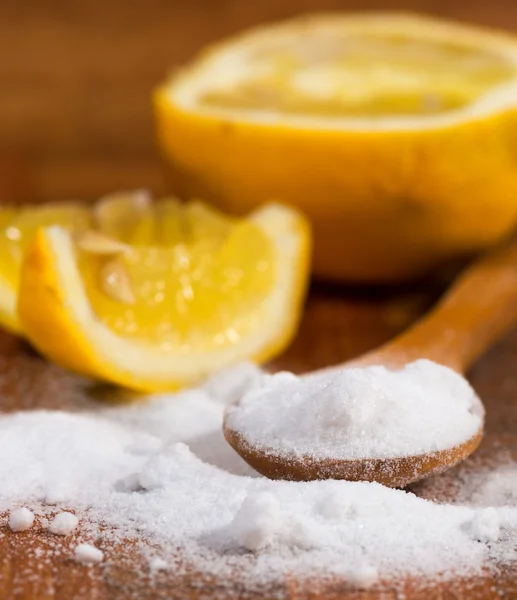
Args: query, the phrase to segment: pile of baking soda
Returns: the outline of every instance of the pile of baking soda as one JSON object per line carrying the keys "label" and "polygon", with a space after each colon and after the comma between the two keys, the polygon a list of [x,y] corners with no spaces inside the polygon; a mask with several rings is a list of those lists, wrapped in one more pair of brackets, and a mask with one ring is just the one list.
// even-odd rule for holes
{"label": "pile of baking soda", "polygon": [[257,385],[247,391],[237,405],[229,407],[227,418],[228,425],[243,435],[249,444],[289,457],[311,457],[321,459],[391,458],[412,456],[450,448],[464,442],[475,435],[482,426],[483,410],[472,388],[464,378],[447,367],[423,359],[407,364],[403,369],[395,371],[379,366],[330,370],[309,376],[299,377],[287,372],[263,377],[262,385]]}
{"label": "pile of baking soda", "polygon": [[[226,404],[246,394],[259,394],[282,381],[297,386],[293,375],[269,376],[248,364],[220,374],[198,389],[149,397],[142,402],[116,406],[84,401],[75,412],[40,410],[5,414],[0,420],[0,510],[11,513],[12,527],[33,528],[31,514],[60,536],[73,532],[75,542],[69,556],[83,562],[101,562],[109,558],[109,545],[129,540],[148,557],[150,568],[171,569],[191,568],[210,574],[245,578],[250,584],[280,581],[287,571],[298,578],[336,576],[360,587],[376,586],[381,579],[414,575],[437,578],[480,569],[494,549],[507,543],[506,529],[516,517],[511,510],[489,509],[483,506],[449,505],[430,502],[406,491],[390,489],[377,484],[327,480],[305,483],[271,481],[258,475],[225,443],[221,425]],[[304,396],[283,396],[267,404],[268,421],[248,422],[248,430],[258,433],[281,427],[290,435],[284,443],[295,450],[307,440],[297,437],[297,422],[313,418],[320,451],[330,453],[336,449],[356,452],[335,433],[342,428],[356,432],[360,451],[382,455],[402,451],[419,436],[423,449],[433,448],[433,443],[447,443],[479,426],[481,416],[472,411],[473,391],[461,378],[439,366],[419,363],[408,367],[407,380],[414,402],[424,401],[420,422],[412,404],[406,411],[396,402],[381,408],[387,393],[386,383],[397,385],[396,375],[379,370],[369,371],[370,388],[354,373],[351,382],[358,387],[349,399],[344,389],[333,390],[334,380],[323,390],[321,412],[301,409]],[[455,422],[459,432],[447,426],[441,431],[437,413],[442,411],[441,418]],[[432,390],[436,408],[425,405],[425,390]],[[399,423],[397,431],[385,431],[394,418]],[[405,431],[404,414],[414,431]],[[364,404],[350,402],[351,397],[364,398]],[[440,404],[440,392],[447,400]]]}

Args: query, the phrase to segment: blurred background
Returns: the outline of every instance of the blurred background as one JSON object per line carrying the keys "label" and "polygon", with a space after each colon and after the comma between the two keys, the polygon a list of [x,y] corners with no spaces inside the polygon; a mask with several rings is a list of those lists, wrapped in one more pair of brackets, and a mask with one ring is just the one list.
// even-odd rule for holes
{"label": "blurred background", "polygon": [[420,11],[513,30],[517,29],[517,2],[513,0],[416,0],[401,1],[259,0],[108,0],[99,3],[86,0],[52,1],[48,0],[3,0],[0,4],[0,129],[0,201],[36,201],[78,197],[90,200],[116,188],[148,187],[159,193],[168,187],[155,145],[150,97],[152,89],[173,69],[194,55],[201,46],[255,24],[268,22],[306,12],[330,10],[375,10],[396,9]]}

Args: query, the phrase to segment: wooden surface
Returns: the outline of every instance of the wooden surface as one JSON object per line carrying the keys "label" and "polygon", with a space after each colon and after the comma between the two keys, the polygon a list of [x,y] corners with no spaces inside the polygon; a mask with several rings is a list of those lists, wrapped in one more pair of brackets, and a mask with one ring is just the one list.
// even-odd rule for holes
{"label": "wooden surface", "polygon": [[[155,149],[150,94],[165,73],[193,55],[200,46],[249,26],[309,11],[333,9],[410,9],[517,30],[517,3],[513,0],[363,0],[262,0],[258,2],[230,0],[108,0],[101,2],[74,0],[67,2],[2,0],[0,8],[0,201],[12,203],[77,197],[91,199],[117,188],[148,187],[158,192],[175,187],[165,176]],[[52,600],[194,598],[257,598],[261,596],[233,581],[207,581],[195,573],[177,580],[172,572],[149,578],[128,546],[108,550],[106,563],[96,568],[81,567],[68,559],[70,541],[61,541],[51,560],[40,558],[56,542],[43,533],[11,535],[3,528],[0,540],[0,599]],[[297,341],[274,365],[301,372],[345,360],[376,346],[406,326],[432,302],[435,292],[364,293],[321,287],[313,291]],[[471,380],[487,406],[487,436],[476,456],[489,461],[495,450],[506,449],[517,458],[517,382],[515,366],[517,359],[517,332],[512,333],[474,368]],[[5,335],[0,337],[0,396],[3,410],[59,405],[60,391],[68,382],[18,341]],[[505,569],[496,576],[488,575],[469,582],[457,581],[442,587],[415,581],[407,582],[407,597],[428,600],[435,598],[517,598],[517,570]],[[395,598],[394,586],[389,582],[375,594],[352,591],[339,581],[322,590],[317,584],[305,589],[289,577],[275,592],[290,598]],[[446,498],[454,480],[455,471],[417,490],[428,497]],[[261,595],[270,599],[273,590]]]}

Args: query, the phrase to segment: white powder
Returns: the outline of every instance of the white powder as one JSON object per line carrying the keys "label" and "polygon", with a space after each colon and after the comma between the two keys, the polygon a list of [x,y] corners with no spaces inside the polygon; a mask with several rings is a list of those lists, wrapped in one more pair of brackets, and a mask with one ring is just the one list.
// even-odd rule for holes
{"label": "white powder", "polygon": [[[132,551],[140,550],[144,556],[159,556],[162,563],[146,562],[154,570],[173,564],[175,574],[193,569],[214,575],[246,578],[246,586],[284,580],[286,572],[301,577],[336,575],[359,587],[367,587],[386,577],[401,580],[409,574],[425,577],[446,577],[481,569],[494,547],[472,535],[479,509],[433,503],[404,491],[386,488],[378,484],[327,480],[304,483],[271,481],[257,475],[226,443],[221,430],[225,401],[235,399],[235,390],[261,386],[270,377],[248,367],[225,373],[198,390],[151,397],[146,401],[114,408],[104,404],[87,407],[82,412],[30,411],[4,415],[0,420],[0,511],[8,511],[23,503],[42,516],[53,516],[56,507],[47,505],[49,498],[61,509],[80,513],[82,534],[106,545],[131,542]],[[74,553],[78,560],[102,560],[102,552],[90,544],[79,545]],[[513,517],[506,513],[501,519],[501,536],[495,544],[503,544]],[[482,518],[479,527],[490,529],[490,521]]]}
{"label": "white powder", "polygon": [[392,371],[380,366],[342,369],[311,376],[297,377],[287,372],[264,377],[261,384],[248,391],[238,403],[228,408],[227,422],[230,428],[240,432],[249,444],[277,454],[296,457],[311,456],[319,458],[377,458],[410,456],[445,449],[464,442],[478,432],[483,423],[483,412],[475,393],[465,379],[450,369],[427,360],[419,360],[409,364],[399,371]]}
{"label": "white powder", "polygon": [[467,496],[464,500],[471,499],[476,504],[481,506],[510,507],[517,506],[517,470],[516,465],[510,462],[499,467],[470,477],[470,486],[467,486]]}
{"label": "white powder", "polygon": [[73,532],[76,528],[78,526],[79,520],[74,514],[67,512],[62,512],[55,516],[55,517],[50,524],[49,531],[54,534],[66,536]]}
{"label": "white powder", "polygon": [[354,568],[352,579],[351,577],[351,582],[358,587],[366,589],[378,582],[379,576],[378,571],[376,567],[367,563],[359,564],[355,570]]}
{"label": "white powder", "polygon": [[494,542],[498,539],[500,531],[500,520],[498,512],[494,507],[488,507],[477,512],[472,520],[471,531],[475,539],[486,542]]}
{"label": "white powder", "polygon": [[9,517],[9,526],[11,530],[17,532],[24,531],[32,527],[35,517],[32,511],[31,511],[25,507],[22,507],[11,511]]}
{"label": "white powder", "polygon": [[465,524],[466,529],[471,537],[487,544],[492,564],[508,565],[514,570],[516,561],[515,544],[517,537],[517,463],[505,447],[498,439],[490,445],[490,440],[485,441],[484,452],[478,453],[455,470],[436,478],[429,479],[414,486],[418,493],[428,497],[441,499],[445,497],[456,504],[472,506],[476,508],[471,521]]}
{"label": "white powder", "polygon": [[163,559],[159,557],[154,557],[150,559],[149,564],[149,568],[153,571],[158,571],[167,569],[169,566],[167,562]]}
{"label": "white powder", "polygon": [[243,501],[230,526],[230,531],[232,536],[243,548],[253,551],[257,551],[272,544],[283,524],[278,499],[270,493],[266,492],[247,496]]}
{"label": "white powder", "polygon": [[104,555],[102,551],[95,547],[89,544],[84,543],[79,545],[75,548],[74,553],[75,559],[79,562],[86,564],[92,564],[102,562]]}
{"label": "white powder", "polygon": [[335,492],[327,495],[323,498],[318,506],[318,509],[322,516],[328,519],[332,519],[341,520],[348,517],[353,509],[352,498],[339,492]]}

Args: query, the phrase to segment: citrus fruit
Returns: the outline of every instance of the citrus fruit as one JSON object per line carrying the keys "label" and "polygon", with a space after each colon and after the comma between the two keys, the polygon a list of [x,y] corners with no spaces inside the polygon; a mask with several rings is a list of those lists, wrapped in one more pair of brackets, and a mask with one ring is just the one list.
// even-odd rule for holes
{"label": "citrus fruit", "polygon": [[314,270],[320,277],[361,282],[395,282],[417,277],[451,258],[474,253],[494,243],[511,230],[517,219],[517,38],[498,32],[416,15],[366,13],[306,17],[253,30],[212,47],[176,73],[155,92],[155,109],[159,142],[174,171],[181,194],[200,194],[232,212],[245,212],[269,198],[299,206],[311,218],[314,234]]}
{"label": "citrus fruit", "polygon": [[18,309],[24,332],[36,348],[53,361],[77,372],[142,391],[173,389],[194,383],[213,371],[244,359],[265,360],[282,350],[290,341],[300,317],[309,268],[309,232],[305,219],[296,211],[277,204],[266,205],[244,218],[229,217],[198,202],[182,205],[172,198],[152,203],[138,195],[132,198],[121,196],[106,200],[95,209],[96,229],[74,237],[65,228],[53,227],[40,229],[28,251],[21,272]]}
{"label": "citrus fruit", "polygon": [[0,325],[14,333],[20,333],[20,326],[16,312],[16,304],[19,281],[19,275],[23,256],[38,227],[53,224],[57,224],[77,230],[89,227],[91,218],[89,208],[78,203],[63,203],[37,206],[26,206],[22,208],[6,207],[0,208]]}

